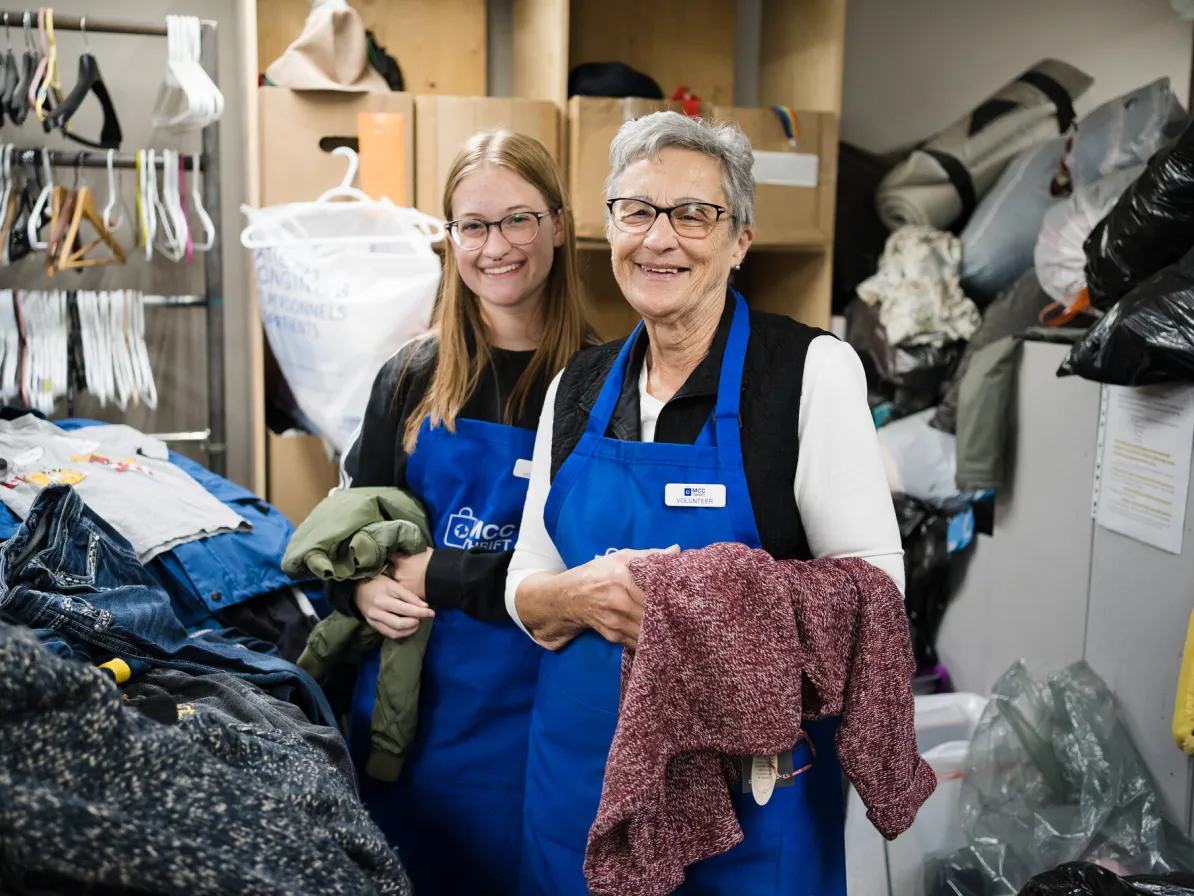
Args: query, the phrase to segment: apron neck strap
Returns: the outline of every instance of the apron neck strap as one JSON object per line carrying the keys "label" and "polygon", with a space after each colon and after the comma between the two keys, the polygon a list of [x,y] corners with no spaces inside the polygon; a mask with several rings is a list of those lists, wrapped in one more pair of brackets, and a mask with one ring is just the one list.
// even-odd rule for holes
{"label": "apron neck strap", "polygon": [[[722,361],[715,414],[718,428],[718,441],[723,442],[721,429],[724,421],[733,425],[735,436],[737,432],[743,369],[749,334],[749,313],[745,300],[737,291],[730,288],[726,300],[734,302],[733,317]],[[587,431],[599,438],[604,437],[621,394],[629,362],[635,343],[643,335],[644,323],[640,321],[622,348],[606,380],[589,416]]]}
{"label": "apron neck strap", "polygon": [[733,421],[736,426],[739,414],[741,389],[744,363],[749,335],[749,311],[744,298],[736,291],[731,288],[726,301],[734,301],[734,313],[722,360],[715,413],[719,421],[724,418]]}
{"label": "apron neck strap", "polygon": [[607,430],[620,397],[631,353],[636,342],[644,330],[644,322],[640,320],[630,336],[628,337],[617,358],[590,413],[586,431],[598,438],[603,438]]}

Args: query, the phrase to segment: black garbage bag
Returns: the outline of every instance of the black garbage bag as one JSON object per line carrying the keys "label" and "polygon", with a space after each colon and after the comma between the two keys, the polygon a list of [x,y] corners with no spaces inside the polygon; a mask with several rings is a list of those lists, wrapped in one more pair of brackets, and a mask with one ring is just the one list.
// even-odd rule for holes
{"label": "black garbage bag", "polygon": [[940,347],[926,346],[892,347],[879,317],[879,308],[870,306],[856,298],[844,309],[847,325],[847,341],[855,350],[862,361],[870,391],[891,402],[896,416],[904,417],[937,405],[962,355],[966,342],[958,341]]}
{"label": "black garbage bag", "polygon": [[1182,873],[1120,877],[1104,867],[1087,863],[1068,863],[1032,878],[1021,890],[1019,896],[1194,896],[1194,874]]}
{"label": "black garbage bag", "polygon": [[1058,376],[1076,375],[1105,384],[1131,386],[1194,381],[1194,249],[1190,249],[1179,262],[1152,275],[1126,295],[1074,344],[1058,371]]}
{"label": "black garbage bag", "polygon": [[1190,124],[1176,143],[1153,156],[1144,172],[1124,193],[1084,243],[1086,279],[1092,306],[1105,311],[1134,287],[1161,269],[1178,261],[1194,244],[1194,124]]}
{"label": "black garbage bag", "polygon": [[940,664],[936,649],[936,639],[947,608],[955,589],[959,565],[974,543],[959,552],[949,551],[949,530],[951,519],[964,505],[960,503],[954,507],[937,507],[923,501],[903,495],[893,496],[904,554],[905,580],[905,604],[911,632],[913,650],[918,668],[932,667]]}

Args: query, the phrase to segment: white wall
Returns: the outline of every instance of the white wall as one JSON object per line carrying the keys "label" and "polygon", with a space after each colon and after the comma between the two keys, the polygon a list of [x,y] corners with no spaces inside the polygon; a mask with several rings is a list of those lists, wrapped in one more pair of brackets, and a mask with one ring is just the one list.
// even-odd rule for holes
{"label": "white wall", "polygon": [[848,0],[842,139],[879,152],[921,140],[964,114],[1000,86],[1043,57],[1060,58],[1088,72],[1096,81],[1077,105],[1079,112],[1161,76],[1169,76],[1178,96],[1185,99],[1190,85],[1192,24],[1180,21],[1167,0],[874,0]]}

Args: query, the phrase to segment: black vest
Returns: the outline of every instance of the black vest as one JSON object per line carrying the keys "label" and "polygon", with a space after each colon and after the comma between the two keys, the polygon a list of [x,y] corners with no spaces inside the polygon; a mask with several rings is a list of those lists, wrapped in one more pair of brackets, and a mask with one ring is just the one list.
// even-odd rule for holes
{"label": "black vest", "polygon": [[[814,338],[828,334],[783,316],[750,311],[751,330],[744,363],[740,416],[745,474],[762,547],[776,559],[812,559],[793,490],[799,452],[798,425],[803,376],[808,346]],[[579,351],[566,365],[555,399],[551,457],[551,480],[582,437],[592,408],[623,344],[626,339]],[[654,441],[692,445],[715,405],[717,384],[734,305],[728,301],[709,353],[661,412]],[[644,331],[633,348],[621,395],[605,436],[628,441],[639,439],[641,417],[638,396],[638,377],[648,341]]]}

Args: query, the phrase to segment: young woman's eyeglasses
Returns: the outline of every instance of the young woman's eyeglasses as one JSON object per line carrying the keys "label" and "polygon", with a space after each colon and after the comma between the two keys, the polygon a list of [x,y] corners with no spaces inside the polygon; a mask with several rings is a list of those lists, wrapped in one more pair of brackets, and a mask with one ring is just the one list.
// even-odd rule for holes
{"label": "young woman's eyeglasses", "polygon": [[497,221],[487,221],[474,217],[461,218],[447,222],[446,227],[454,242],[463,250],[470,251],[480,249],[487,241],[490,228],[496,226],[507,241],[513,245],[525,245],[534,240],[539,230],[541,219],[555,214],[555,211],[541,212],[522,211],[509,214]]}
{"label": "young woman's eyeglasses", "polygon": [[667,215],[677,235],[693,238],[706,238],[727,211],[725,207],[703,202],[690,202],[666,208],[656,206],[642,200],[627,198],[616,198],[606,202],[614,226],[623,232],[635,234],[648,232],[660,214]]}

